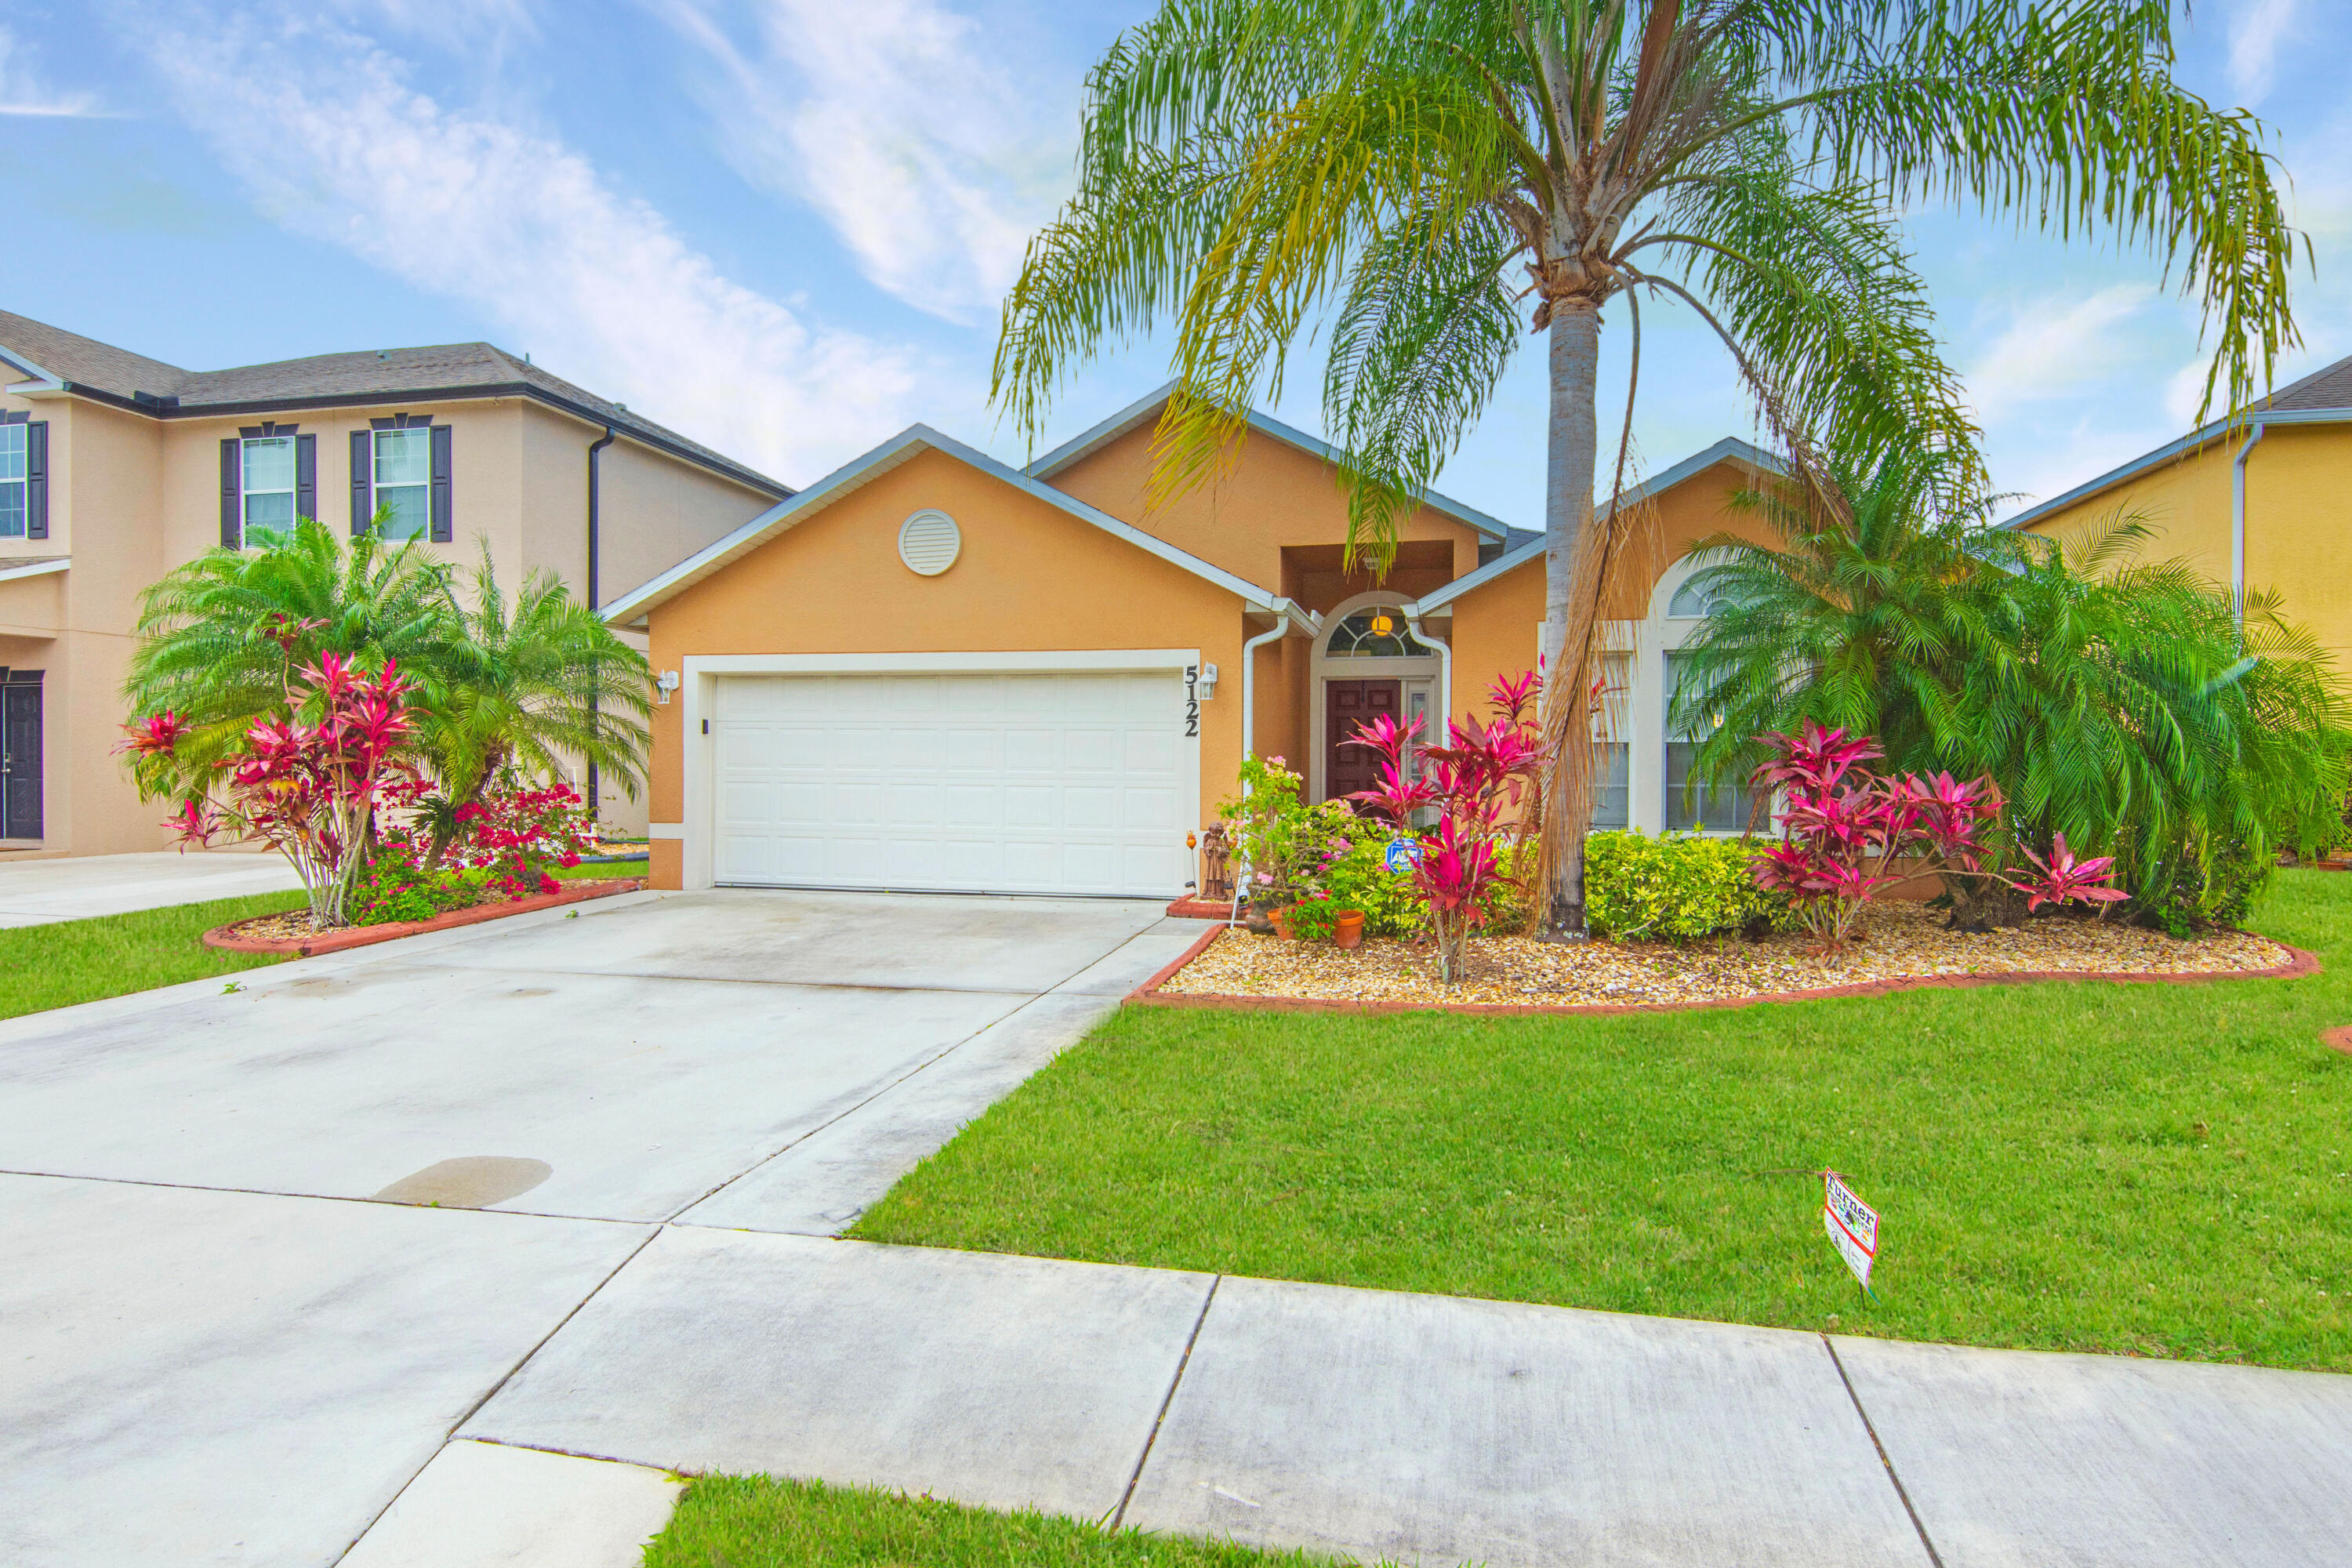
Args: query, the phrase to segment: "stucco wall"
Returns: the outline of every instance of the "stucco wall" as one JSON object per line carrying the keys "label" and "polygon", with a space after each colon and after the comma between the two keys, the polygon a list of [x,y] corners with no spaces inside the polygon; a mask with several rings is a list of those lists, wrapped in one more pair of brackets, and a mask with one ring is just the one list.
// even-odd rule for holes
{"label": "stucco wall", "polygon": [[[1154,425],[1148,422],[1075,462],[1047,481],[1061,490],[1274,592],[1282,590],[1284,546],[1332,546],[1347,538],[1348,507],[1336,468],[1318,458],[1267,436],[1248,437],[1223,473],[1153,510],[1148,507]],[[1473,530],[1429,508],[1417,508],[1400,527],[1401,541],[1441,541],[1452,547],[1453,563],[1444,581],[1475,570],[1479,535]],[[1330,604],[1371,584],[1333,591]]]}
{"label": "stucco wall", "polygon": [[[1226,674],[1214,698],[1202,705],[1200,745],[1203,818],[1229,790],[1240,756],[1242,604],[1234,595],[953,458],[924,451],[876,479],[649,613],[649,647],[656,669],[682,669],[689,655],[1194,648]],[[927,579],[909,571],[897,556],[897,531],[909,514],[929,507],[948,512],[962,531],[961,555],[946,574]],[[656,708],[652,820],[671,824],[684,820],[682,703]],[[662,848],[652,867],[659,886],[678,886],[677,852]]]}
{"label": "stucco wall", "polygon": [[[2352,426],[2272,426],[2246,463],[2246,581],[2250,591],[2276,591],[2289,617],[2305,626],[2352,674],[2352,575],[2347,541],[2352,538]],[[2212,443],[2199,451],[2036,521],[2030,531],[2054,539],[2081,535],[2124,513],[2149,524],[2156,536],[2138,552],[2142,561],[2181,559],[2215,586],[2226,589],[2231,574],[2232,461],[2241,443],[2236,439]]]}
{"label": "stucco wall", "polygon": [[[1612,620],[1631,621],[1646,616],[1650,596],[1661,574],[1699,541],[1725,532],[1759,542],[1772,542],[1774,532],[1759,515],[1733,506],[1733,496],[1758,484],[1755,477],[1737,464],[1724,461],[1687,479],[1653,500],[1643,535],[1626,557],[1608,595],[1604,612]],[[1457,715],[1486,717],[1486,688],[1497,674],[1514,675],[1536,666],[1538,629],[1545,614],[1545,562],[1540,555],[1454,601],[1454,709]]]}

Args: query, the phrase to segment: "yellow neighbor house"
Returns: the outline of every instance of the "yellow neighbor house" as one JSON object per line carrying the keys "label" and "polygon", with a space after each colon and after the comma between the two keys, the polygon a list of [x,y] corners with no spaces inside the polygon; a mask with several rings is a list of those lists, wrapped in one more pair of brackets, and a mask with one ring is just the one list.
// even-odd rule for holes
{"label": "yellow neighbor house", "polygon": [[2239,421],[2212,423],[2008,521],[2003,526],[2059,537],[2127,511],[2151,526],[2158,536],[2144,552],[2150,559],[2183,558],[2212,582],[2238,593],[2275,591],[2288,617],[2308,629],[2352,671],[2352,357],[2292,384],[2255,405]]}

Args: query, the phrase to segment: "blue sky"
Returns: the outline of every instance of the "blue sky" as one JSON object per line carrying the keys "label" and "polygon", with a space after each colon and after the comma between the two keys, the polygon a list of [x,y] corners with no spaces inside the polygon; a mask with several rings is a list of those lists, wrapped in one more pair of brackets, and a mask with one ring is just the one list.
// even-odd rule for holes
{"label": "blue sky", "polygon": [[[0,306],[194,369],[375,346],[487,339],[800,485],[918,419],[1017,459],[1023,453],[985,405],[997,303],[1026,237],[1066,192],[1084,69],[1148,5],[954,0],[317,0],[301,6],[138,0],[13,0],[0,14],[0,209],[9,253]],[[2179,433],[2194,412],[2201,363],[2196,311],[2166,288],[2159,261],[2103,243],[2064,246],[1940,210],[1916,216],[1912,230],[1955,362],[1965,369],[2001,489],[2044,498]],[[2250,107],[2268,123],[2316,265],[2297,277],[2303,346],[2281,379],[2352,353],[2352,288],[2336,264],[2352,239],[2352,114],[2340,63],[2352,56],[2352,6],[2336,0],[2210,0],[2185,26],[2181,78],[2214,103]],[[1639,458],[1657,468],[1753,423],[1721,353],[1697,323],[1653,310],[1634,427]],[[1527,354],[1442,486],[1517,524],[1538,523],[1542,483],[1540,355]],[[1145,342],[1106,356],[1063,399],[1055,439],[1084,427],[1164,379],[1164,346]],[[1276,412],[1318,429],[1311,356]],[[1622,413],[1622,362],[1604,374],[1604,430]]]}

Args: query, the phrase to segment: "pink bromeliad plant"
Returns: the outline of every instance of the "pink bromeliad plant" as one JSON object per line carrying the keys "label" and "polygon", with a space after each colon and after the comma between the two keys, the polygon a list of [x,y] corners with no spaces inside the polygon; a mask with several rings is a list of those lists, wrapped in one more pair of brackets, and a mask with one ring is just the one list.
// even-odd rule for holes
{"label": "pink bromeliad plant", "polygon": [[[1449,725],[1451,745],[1412,748],[1421,728],[1419,720],[1401,727],[1387,714],[1376,719],[1348,743],[1369,746],[1381,757],[1379,785],[1350,796],[1372,815],[1385,817],[1418,840],[1419,855],[1411,870],[1415,889],[1425,904],[1442,983],[1454,984],[1461,975],[1469,932],[1486,917],[1487,904],[1506,879],[1497,855],[1510,821],[1538,784],[1546,752],[1531,716],[1538,686],[1531,673],[1489,687],[1496,716],[1491,722],[1453,721]],[[1416,830],[1413,815],[1432,806],[1439,813],[1435,826]]]}
{"label": "pink bromeliad plant", "polygon": [[2106,903],[2126,897],[2112,885],[2112,858],[2076,860],[2060,834],[2047,860],[2021,846],[2032,876],[1992,866],[1981,836],[2000,819],[2001,798],[1989,778],[1961,784],[1946,772],[1930,777],[1879,775],[1866,764],[1883,755],[1873,739],[1808,723],[1800,736],[1768,735],[1776,755],[1755,771],[1756,784],[1782,792],[1781,841],[1765,849],[1750,868],[1758,885],[1786,896],[1804,923],[1832,954],[1842,949],[1864,907],[1888,885],[1929,874],[2003,883],[2026,894],[2030,910],[2053,902]]}
{"label": "pink bromeliad plant", "polygon": [[[375,675],[327,653],[288,682],[288,717],[265,720],[247,730],[240,751],[193,771],[180,811],[170,821],[184,844],[208,845],[222,836],[261,840],[286,856],[302,879],[315,925],[330,928],[346,923],[346,898],[364,862],[369,822],[394,785],[414,779],[414,768],[397,756],[413,726],[406,705],[412,687],[391,660]],[[168,771],[187,726],[168,711],[131,722],[124,746],[149,771]]]}

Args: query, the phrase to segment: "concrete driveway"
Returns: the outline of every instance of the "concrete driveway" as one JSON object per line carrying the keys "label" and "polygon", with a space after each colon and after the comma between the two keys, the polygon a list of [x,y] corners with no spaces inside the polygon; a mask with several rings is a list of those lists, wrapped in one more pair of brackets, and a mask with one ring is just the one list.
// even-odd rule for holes
{"label": "concrete driveway", "polygon": [[285,858],[275,854],[233,851],[160,852],[0,862],[0,928],[44,924],[299,888],[299,880]]}
{"label": "concrete driveway", "polygon": [[902,1172],[1075,1038],[1198,932],[1145,903],[722,892],[634,896],[380,946],[0,1024],[0,1316],[12,1353],[0,1359],[0,1560],[11,1564],[333,1563],[471,1412],[667,1220],[820,1236],[840,1230]]}

